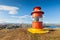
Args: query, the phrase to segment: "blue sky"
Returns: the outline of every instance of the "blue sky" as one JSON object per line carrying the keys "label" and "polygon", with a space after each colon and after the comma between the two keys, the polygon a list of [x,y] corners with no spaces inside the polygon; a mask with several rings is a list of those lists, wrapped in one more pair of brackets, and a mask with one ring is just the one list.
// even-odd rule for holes
{"label": "blue sky", "polygon": [[0,0],[0,23],[31,23],[32,22],[31,13],[33,10],[32,9],[36,6],[40,6],[42,8],[42,12],[43,10],[45,14],[44,15],[43,22],[46,23],[60,23],[60,0]]}

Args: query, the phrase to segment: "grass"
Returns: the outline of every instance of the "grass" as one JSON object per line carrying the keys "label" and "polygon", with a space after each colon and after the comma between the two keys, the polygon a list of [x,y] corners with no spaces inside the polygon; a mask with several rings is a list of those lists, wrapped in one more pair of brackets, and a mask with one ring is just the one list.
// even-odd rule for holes
{"label": "grass", "polygon": [[[1,29],[0,32],[0,40],[60,40],[60,29],[58,30],[59,29],[55,29],[51,30],[53,29],[51,29],[49,33],[43,34],[33,34],[29,32],[27,32],[27,29],[23,28],[18,28],[16,29]],[[53,30],[54,30],[55,30],[54,32]]]}

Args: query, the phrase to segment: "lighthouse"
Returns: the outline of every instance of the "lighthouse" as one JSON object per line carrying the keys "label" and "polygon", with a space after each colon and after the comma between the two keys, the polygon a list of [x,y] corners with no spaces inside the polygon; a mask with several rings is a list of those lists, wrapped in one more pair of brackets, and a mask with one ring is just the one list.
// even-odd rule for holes
{"label": "lighthouse", "polygon": [[43,16],[44,12],[42,12],[40,7],[35,7],[34,9],[33,7],[33,12],[31,13],[32,17],[32,21],[33,19],[32,24],[32,28],[41,29],[43,28],[43,23],[42,19],[43,21]]}
{"label": "lighthouse", "polygon": [[41,7],[38,6],[33,8],[33,12],[31,13],[32,17],[32,28],[29,28],[28,31],[32,33],[45,33],[50,32],[48,30],[44,29],[42,28],[44,28],[43,25],[43,16],[44,12],[42,10],[41,12]]}

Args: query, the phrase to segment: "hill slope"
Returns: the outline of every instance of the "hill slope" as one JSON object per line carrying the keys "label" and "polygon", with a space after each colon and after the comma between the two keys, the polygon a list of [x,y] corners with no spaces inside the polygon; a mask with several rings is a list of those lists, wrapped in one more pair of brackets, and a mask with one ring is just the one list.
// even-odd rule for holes
{"label": "hill slope", "polygon": [[60,28],[59,30],[55,29],[54,30],[56,31],[50,30],[50,32],[49,33],[43,34],[32,34],[28,32],[27,31],[26,29],[22,28],[18,28],[16,29],[4,29],[0,30],[0,40],[60,40]]}

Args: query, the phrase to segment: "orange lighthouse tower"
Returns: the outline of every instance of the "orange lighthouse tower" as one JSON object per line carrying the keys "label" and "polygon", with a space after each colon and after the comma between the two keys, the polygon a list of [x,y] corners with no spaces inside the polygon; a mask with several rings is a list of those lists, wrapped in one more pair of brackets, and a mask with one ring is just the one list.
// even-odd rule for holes
{"label": "orange lighthouse tower", "polygon": [[28,31],[32,33],[45,33],[50,31],[43,29],[43,15],[44,13],[45,12],[41,11],[41,7],[35,7],[34,9],[33,7],[33,12],[31,13],[32,17],[32,21],[33,19],[32,24],[32,28],[29,28]]}

